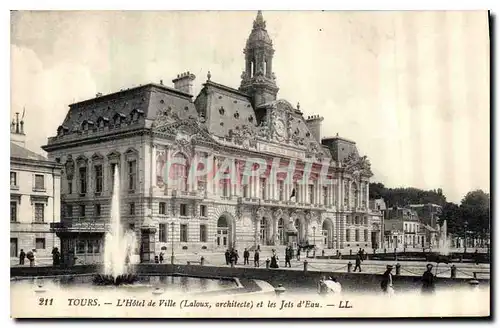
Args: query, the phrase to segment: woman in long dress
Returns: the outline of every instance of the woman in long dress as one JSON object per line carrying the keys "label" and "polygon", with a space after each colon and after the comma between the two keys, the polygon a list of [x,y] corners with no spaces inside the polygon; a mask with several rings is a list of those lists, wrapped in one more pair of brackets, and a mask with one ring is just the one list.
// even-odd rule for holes
{"label": "woman in long dress", "polygon": [[276,253],[274,249],[272,254],[270,266],[272,268],[279,268],[278,262],[279,260],[278,255],[277,257]]}

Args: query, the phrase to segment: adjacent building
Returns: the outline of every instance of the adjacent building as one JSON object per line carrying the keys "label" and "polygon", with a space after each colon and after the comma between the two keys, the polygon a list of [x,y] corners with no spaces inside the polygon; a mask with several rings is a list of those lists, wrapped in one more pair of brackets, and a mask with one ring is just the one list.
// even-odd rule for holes
{"label": "adjacent building", "polygon": [[21,249],[25,252],[36,249],[36,257],[40,262],[43,258],[51,262],[51,252],[54,247],[59,247],[59,238],[51,230],[49,225],[60,221],[60,199],[61,165],[29,150],[25,146],[24,121],[19,119],[19,113],[11,126],[10,161],[10,251],[11,263],[15,264],[18,260]]}
{"label": "adjacent building", "polygon": [[[193,88],[194,75],[188,72],[180,74],[173,80],[173,87],[153,83],[105,95],[97,94],[95,98],[72,104],[64,120],[44,147],[51,159],[64,164],[62,184],[62,222],[53,225],[53,229],[61,239],[63,257],[82,259],[87,262],[101,261],[104,235],[108,228],[114,171],[117,167],[121,188],[120,201],[121,217],[126,229],[134,231],[139,242],[136,251],[143,262],[152,261],[154,254],[174,248],[178,251],[224,250],[230,247],[247,247],[276,248],[289,244],[308,242],[324,249],[376,247],[382,243],[381,212],[370,210],[368,199],[369,184],[372,174],[368,158],[359,154],[355,142],[338,136],[322,138],[322,117],[315,115],[305,117],[299,103],[295,106],[277,97],[279,88],[273,71],[274,49],[261,12],[258,12],[244,50],[243,70],[239,89],[217,83],[209,72],[201,90],[195,95]],[[209,172],[219,171],[230,172],[230,177],[220,180],[209,174],[192,177],[192,172],[209,168]],[[261,176],[241,179],[249,162],[256,160],[250,167],[262,170]],[[323,171],[330,182],[318,179]],[[285,171],[292,166],[294,171]]]}

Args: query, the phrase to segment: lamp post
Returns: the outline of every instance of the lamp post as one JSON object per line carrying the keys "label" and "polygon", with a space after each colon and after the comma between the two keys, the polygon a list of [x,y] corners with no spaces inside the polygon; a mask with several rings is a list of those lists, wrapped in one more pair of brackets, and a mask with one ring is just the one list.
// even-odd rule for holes
{"label": "lamp post", "polygon": [[171,222],[171,228],[172,226],[171,233],[171,239],[172,243],[171,252],[171,263],[173,266],[174,262],[174,222]]}

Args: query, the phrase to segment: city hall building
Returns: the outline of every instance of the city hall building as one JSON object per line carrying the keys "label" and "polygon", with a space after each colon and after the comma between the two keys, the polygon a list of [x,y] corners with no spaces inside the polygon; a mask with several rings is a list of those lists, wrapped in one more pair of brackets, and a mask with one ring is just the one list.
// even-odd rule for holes
{"label": "city hall building", "polygon": [[[239,89],[213,82],[210,72],[198,95],[193,94],[194,75],[188,72],[178,75],[173,81],[173,87],[153,83],[93,98],[70,105],[67,116],[44,147],[50,158],[63,164],[62,193],[62,221],[52,227],[60,238],[63,256],[74,253],[79,262],[101,261],[105,233],[109,225],[112,185],[114,168],[118,167],[121,189],[120,202],[121,216],[124,227],[135,231],[138,241],[137,252],[143,261],[152,261],[154,254],[169,252],[172,246],[176,252],[222,251],[228,248],[278,248],[290,244],[304,243],[315,244],[320,249],[338,250],[379,247],[383,241],[380,211],[370,211],[368,204],[369,180],[372,175],[368,158],[359,154],[354,142],[341,137],[321,138],[321,123],[323,118],[316,115],[305,117],[300,107],[278,98],[277,79],[273,72],[274,49],[261,12],[258,12],[244,50],[244,64]],[[188,180],[189,173],[201,166],[194,158],[201,158],[216,170],[229,163],[227,169],[236,179],[215,180],[212,175],[201,175]],[[240,179],[248,158],[260,158],[264,163],[264,174],[244,182]],[[280,167],[294,166],[292,182],[287,182],[287,175],[272,165],[277,159]],[[318,178],[324,166],[327,162],[326,175],[330,183]]]}

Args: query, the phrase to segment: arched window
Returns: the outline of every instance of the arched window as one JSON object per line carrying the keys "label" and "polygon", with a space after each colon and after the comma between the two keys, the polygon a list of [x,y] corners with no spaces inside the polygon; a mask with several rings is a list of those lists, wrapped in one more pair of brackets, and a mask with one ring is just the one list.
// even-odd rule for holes
{"label": "arched window", "polygon": [[251,62],[251,71],[250,71],[251,73],[251,77],[253,77],[255,73],[255,64],[253,60]]}
{"label": "arched window", "polygon": [[171,174],[170,176],[177,190],[182,191],[187,191],[188,185],[188,160],[183,154],[179,153],[174,156],[174,159],[171,170]]}
{"label": "arched window", "polygon": [[285,237],[284,222],[283,218],[280,218],[278,221],[278,233],[280,245],[284,245],[285,243]]}
{"label": "arched window", "polygon": [[267,75],[267,61],[266,59],[263,63],[263,67],[264,75],[268,76]]}

